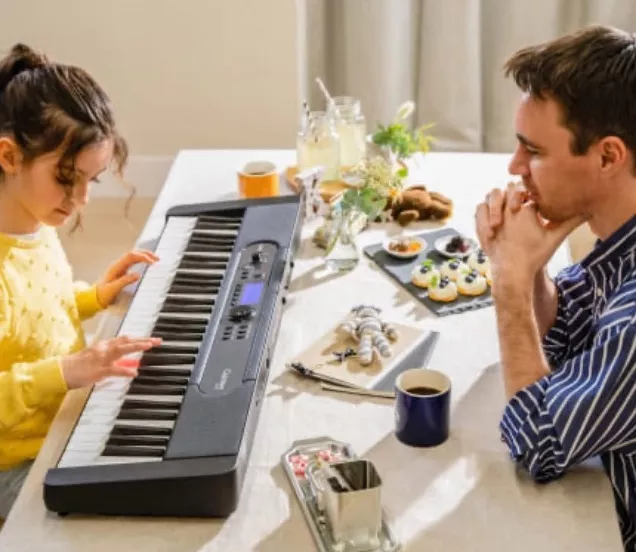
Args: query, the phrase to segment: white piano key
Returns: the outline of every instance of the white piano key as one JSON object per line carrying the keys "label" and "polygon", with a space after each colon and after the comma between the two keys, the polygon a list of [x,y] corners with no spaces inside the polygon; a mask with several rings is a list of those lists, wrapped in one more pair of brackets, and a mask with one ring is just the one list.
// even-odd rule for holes
{"label": "white piano key", "polygon": [[119,464],[133,463],[154,462],[160,461],[164,460],[160,457],[128,457],[106,456],[100,456],[92,463],[96,465]]}
{"label": "white piano key", "polygon": [[161,313],[162,318],[174,320],[179,320],[208,321],[210,317],[210,314],[198,313],[181,313],[165,312]]}
{"label": "white piano key", "polygon": [[162,420],[117,420],[115,425],[128,426],[137,426],[151,428],[163,428],[172,429],[176,423],[174,421]]}
{"label": "white piano key", "polygon": [[[162,345],[172,347],[198,347],[202,344],[198,341],[180,341],[163,338]],[[174,334],[177,335],[179,334]]]}
{"label": "white piano key", "polygon": [[168,406],[176,405],[180,405],[183,401],[183,397],[176,395],[130,395],[126,397],[128,399],[143,402],[159,402],[164,403]]}
{"label": "white piano key", "polygon": [[238,235],[238,229],[230,229],[232,228],[224,229],[209,229],[199,228],[193,231],[193,235],[202,237],[207,236],[211,237],[218,236],[234,236]]}
{"label": "white piano key", "polygon": [[198,269],[190,268],[178,268],[176,271],[176,276],[183,275],[183,276],[192,275],[224,276],[226,272],[226,269],[212,269],[196,268]]}

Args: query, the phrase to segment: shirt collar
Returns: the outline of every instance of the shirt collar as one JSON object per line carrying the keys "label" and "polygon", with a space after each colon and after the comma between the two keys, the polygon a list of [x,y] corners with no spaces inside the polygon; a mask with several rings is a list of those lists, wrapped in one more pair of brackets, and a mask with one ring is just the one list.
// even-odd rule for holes
{"label": "shirt collar", "polygon": [[634,215],[605,240],[597,240],[594,248],[580,263],[585,269],[596,265],[600,263],[606,263],[621,257],[626,253],[636,248],[636,215]]}

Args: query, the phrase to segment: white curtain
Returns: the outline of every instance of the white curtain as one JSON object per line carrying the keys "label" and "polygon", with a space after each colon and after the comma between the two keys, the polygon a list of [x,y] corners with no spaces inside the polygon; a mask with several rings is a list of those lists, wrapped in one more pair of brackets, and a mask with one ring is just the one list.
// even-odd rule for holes
{"label": "white curtain", "polygon": [[301,62],[306,81],[302,88],[314,108],[323,105],[324,100],[313,79],[321,76],[332,95],[350,95],[360,98],[370,129],[376,122],[389,120],[403,100],[412,99],[417,105],[415,124],[435,122],[436,149],[444,151],[511,151],[514,146],[513,117],[519,93],[511,79],[503,78],[502,66],[507,57],[519,48],[552,38],[592,23],[609,24],[631,32],[636,32],[636,0],[305,0],[306,47]]}

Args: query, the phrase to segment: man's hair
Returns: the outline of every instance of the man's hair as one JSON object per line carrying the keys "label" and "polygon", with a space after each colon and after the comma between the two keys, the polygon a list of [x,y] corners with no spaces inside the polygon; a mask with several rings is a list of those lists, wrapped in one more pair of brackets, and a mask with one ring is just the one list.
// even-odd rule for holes
{"label": "man's hair", "polygon": [[505,64],[504,68],[506,76],[511,75],[520,89],[538,99],[552,98],[562,107],[564,126],[572,132],[574,138],[571,144],[571,151],[576,155],[583,155],[595,141],[610,135],[621,138],[636,160],[636,37],[632,34],[610,27],[594,25],[548,42],[525,48],[515,53]]}

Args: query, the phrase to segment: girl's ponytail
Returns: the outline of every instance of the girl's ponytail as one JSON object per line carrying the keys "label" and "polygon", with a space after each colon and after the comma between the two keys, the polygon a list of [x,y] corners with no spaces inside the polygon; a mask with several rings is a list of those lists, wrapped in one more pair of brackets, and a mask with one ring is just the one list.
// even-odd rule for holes
{"label": "girl's ponytail", "polygon": [[46,57],[23,44],[16,44],[5,58],[0,60],[0,95],[4,92],[10,81],[19,74],[28,71],[43,67],[47,65],[48,61]]}

